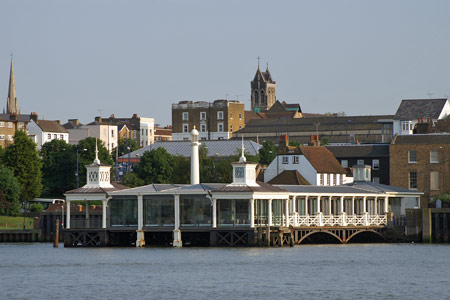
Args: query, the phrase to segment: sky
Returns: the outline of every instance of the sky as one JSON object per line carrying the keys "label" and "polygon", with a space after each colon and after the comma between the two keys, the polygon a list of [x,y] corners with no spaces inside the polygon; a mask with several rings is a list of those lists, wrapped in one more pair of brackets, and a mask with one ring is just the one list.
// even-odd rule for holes
{"label": "sky", "polygon": [[256,71],[258,55],[263,69],[268,62],[273,79],[277,82],[277,98],[288,103],[299,103],[303,111],[312,113],[341,112],[351,115],[395,114],[402,99],[449,97],[450,90],[450,1],[362,1],[267,1],[263,0],[145,1],[31,1],[1,0],[0,8],[0,108],[6,107],[11,52],[13,56],[18,103],[22,113],[37,112],[40,118],[65,122],[70,118],[77,118],[83,123],[92,122],[96,116],[130,117],[134,112],[143,117],[154,117],[156,123],[164,126],[171,123],[171,104],[184,100],[211,101],[218,99],[239,99],[250,110],[250,83]]}

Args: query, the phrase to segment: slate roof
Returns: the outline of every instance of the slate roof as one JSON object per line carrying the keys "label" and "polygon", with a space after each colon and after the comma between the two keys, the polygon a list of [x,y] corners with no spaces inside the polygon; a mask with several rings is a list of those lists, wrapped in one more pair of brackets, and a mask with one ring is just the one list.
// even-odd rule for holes
{"label": "slate roof", "polygon": [[320,122],[319,132],[326,131],[348,131],[376,129],[380,129],[382,125],[381,122],[385,123],[393,120],[394,115],[375,115],[373,116],[328,116],[309,118],[296,118],[283,120],[275,119],[254,119],[247,121],[246,119],[246,127],[237,131],[234,134],[245,133],[270,133],[278,132],[281,130],[291,132],[315,132],[316,130],[314,123]]}
{"label": "slate roof", "polygon": [[246,193],[246,192],[277,193],[285,193],[288,191],[284,189],[283,188],[266,183],[257,181],[258,186],[238,185],[226,185],[222,187],[213,190],[210,192],[241,192]]}
{"label": "slate roof", "polygon": [[445,104],[448,99],[444,98],[440,99],[407,99],[402,101],[395,115],[394,120],[414,120],[420,118],[429,118],[438,119],[443,109]]}
{"label": "slate roof", "polygon": [[106,194],[107,193],[115,191],[129,189],[129,187],[123,185],[112,181],[111,185],[113,185],[113,188],[83,188],[83,187],[71,190],[65,192],[65,194],[85,194],[102,193]]}
{"label": "slate roof", "polygon": [[[191,141],[167,141],[165,142],[158,142],[137,150],[130,153],[130,158],[134,158],[141,157],[146,151],[150,151],[162,147],[166,149],[171,155],[179,155],[190,158],[192,150]],[[218,153],[218,157],[228,157],[232,155],[237,155],[241,148],[241,140],[215,140],[213,141],[200,141],[202,146],[208,147],[208,156],[213,157]],[[250,140],[244,140],[245,152],[251,155],[255,155],[259,153],[259,150],[262,146]],[[128,159],[128,153],[119,158]]]}
{"label": "slate roof", "polygon": [[42,131],[47,132],[65,133],[69,133],[68,132],[63,126],[62,127],[58,121],[42,120],[38,120],[37,124],[41,129]]}
{"label": "slate roof", "polygon": [[310,183],[296,170],[285,170],[270,180],[268,183],[273,185],[274,184],[295,185],[310,185]]}
{"label": "slate roof", "polygon": [[0,120],[5,121],[16,121],[16,120],[20,122],[30,122],[31,118],[30,115],[24,114],[11,115],[9,114],[4,113],[0,113]]}
{"label": "slate roof", "polygon": [[403,135],[397,135],[392,142],[393,145],[406,144],[450,144],[450,133],[437,133],[435,134],[425,134]]}
{"label": "slate roof", "polygon": [[336,146],[330,145],[324,146],[333,153],[336,158],[355,157],[389,157],[389,144],[361,144],[359,145],[348,145]]}

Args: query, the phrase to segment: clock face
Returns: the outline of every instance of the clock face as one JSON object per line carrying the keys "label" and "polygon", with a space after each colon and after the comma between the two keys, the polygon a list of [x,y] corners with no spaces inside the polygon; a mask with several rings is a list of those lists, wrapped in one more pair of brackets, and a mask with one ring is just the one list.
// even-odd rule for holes
{"label": "clock face", "polygon": [[242,167],[236,167],[235,170],[235,178],[243,178],[244,176],[244,168]]}

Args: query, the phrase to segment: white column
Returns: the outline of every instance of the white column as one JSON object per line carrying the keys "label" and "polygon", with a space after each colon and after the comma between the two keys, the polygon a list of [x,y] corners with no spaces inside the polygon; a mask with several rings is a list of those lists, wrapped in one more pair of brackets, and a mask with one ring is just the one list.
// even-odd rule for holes
{"label": "white column", "polygon": [[374,197],[374,215],[377,215],[378,214],[377,201],[377,197]]}
{"label": "white column", "polygon": [[305,205],[305,214],[307,217],[308,213],[308,204],[309,198],[307,195],[305,198],[305,203],[304,201]]}
{"label": "white column", "polygon": [[297,198],[295,195],[293,198],[292,207],[292,211],[294,215],[297,211],[296,210],[296,204]]}
{"label": "white column", "polygon": [[180,195],[174,195],[174,200],[175,220],[175,225],[173,233],[173,247],[182,247],[181,233],[179,229],[180,225]]}
{"label": "white column", "polygon": [[102,228],[105,229],[106,229],[107,225],[106,223],[107,211],[107,199],[104,199],[102,204]]}
{"label": "white column", "polygon": [[355,198],[353,195],[352,199],[352,203],[351,214],[354,215],[355,215]]}
{"label": "white column", "polygon": [[272,220],[272,199],[269,199],[268,202],[268,225],[271,226],[273,225]]}
{"label": "white column", "polygon": [[251,198],[250,201],[250,227],[253,228],[255,227],[254,216],[254,203],[255,199]]}
{"label": "white column", "polygon": [[143,214],[144,216],[143,207],[143,197],[142,195],[138,195],[138,227],[136,231],[137,234],[136,247],[141,247],[145,246],[145,235],[143,230]]}
{"label": "white column", "polygon": [[388,213],[388,204],[389,200],[388,202],[388,197],[384,197],[384,214]]}
{"label": "white column", "polygon": [[328,198],[328,203],[329,215],[332,215],[332,198],[330,195]]}
{"label": "white column", "polygon": [[367,198],[365,195],[363,198],[363,213],[367,213]]}
{"label": "white column", "polygon": [[212,198],[213,202],[212,209],[213,209],[212,220],[212,226],[213,228],[217,228],[217,200],[216,198]]}
{"label": "white column", "polygon": [[318,196],[317,199],[317,203],[318,211],[317,209],[318,221],[318,226],[323,226],[322,219],[321,205],[320,200],[321,202],[321,196]]}
{"label": "white column", "polygon": [[344,198],[342,195],[340,198],[340,212],[341,214],[344,213]]}
{"label": "white column", "polygon": [[321,204],[320,202],[321,198],[319,195],[317,198],[317,213],[318,215],[321,211]]}
{"label": "white column", "polygon": [[288,227],[289,227],[289,203],[289,199],[286,199],[285,202],[285,221],[286,219],[285,226]]}
{"label": "white column", "polygon": [[199,166],[199,151],[198,151],[200,143],[198,141],[198,132],[195,128],[191,131],[192,139],[192,144],[191,165],[191,185],[198,184],[200,183]]}
{"label": "white column", "polygon": [[71,223],[70,216],[71,212],[70,205],[70,201],[67,201],[66,199],[66,229],[70,229],[70,221]]}

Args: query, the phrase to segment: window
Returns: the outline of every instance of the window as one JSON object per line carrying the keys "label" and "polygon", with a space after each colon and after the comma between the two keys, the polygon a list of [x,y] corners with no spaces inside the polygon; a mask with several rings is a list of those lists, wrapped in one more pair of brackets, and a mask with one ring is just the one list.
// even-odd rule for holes
{"label": "window", "polygon": [[409,172],[409,189],[417,189],[417,172],[415,171],[411,171],[413,172]]}
{"label": "window", "polygon": [[206,120],[206,112],[200,112],[200,120]]}
{"label": "window", "polygon": [[320,174],[320,185],[322,185],[323,187],[324,183],[324,174]]}
{"label": "window", "polygon": [[299,157],[297,156],[293,156],[293,164],[299,164]]}
{"label": "window", "polygon": [[239,125],[239,129],[242,129],[242,127],[243,126]]}
{"label": "window", "polygon": [[375,170],[379,170],[379,161],[378,159],[374,159],[372,162],[372,169]]}
{"label": "window", "polygon": [[239,117],[239,119],[242,120],[242,114],[240,112]]}
{"label": "window", "polygon": [[381,178],[377,177],[373,177],[372,182],[377,183],[381,182],[380,181],[379,179]]}
{"label": "window", "polygon": [[64,140],[64,135],[62,134],[60,134],[60,140]]}
{"label": "window", "polygon": [[114,137],[114,130],[111,130],[111,137]]}
{"label": "window", "polygon": [[430,174],[430,190],[439,190],[439,173],[436,171],[431,171]]}
{"label": "window", "polygon": [[5,123],[4,122],[0,122],[0,127],[5,127]]}
{"label": "window", "polygon": [[202,132],[206,132],[206,124],[201,124],[200,127],[200,131]]}
{"label": "window", "polygon": [[188,112],[183,112],[182,115],[182,119],[183,121],[187,121],[188,120],[188,116],[189,116]]}
{"label": "window", "polygon": [[22,128],[24,126],[24,122],[19,122],[18,125],[19,128]]}
{"label": "window", "polygon": [[409,163],[416,163],[417,161],[417,154],[416,150],[410,150],[408,151],[409,159]]}
{"label": "window", "polygon": [[287,156],[283,156],[282,159],[282,164],[288,164],[288,157]]}
{"label": "window", "polygon": [[217,114],[217,119],[219,120],[223,120],[223,111],[218,111]]}
{"label": "window", "polygon": [[341,175],[340,178],[340,183],[341,185],[344,184],[344,175]]}
{"label": "window", "polygon": [[48,134],[47,137],[48,140],[51,140],[51,134]]}
{"label": "window", "polygon": [[53,134],[53,138],[56,139],[57,139],[57,134]]}
{"label": "window", "polygon": [[234,113],[230,112],[230,119],[233,119],[233,114]]}
{"label": "window", "polygon": [[13,135],[8,135],[8,139],[9,141],[13,141]]}
{"label": "window", "polygon": [[430,150],[430,163],[439,163],[439,154],[438,150]]}
{"label": "window", "polygon": [[135,131],[133,131],[133,135],[135,139],[137,136],[137,132]]}
{"label": "window", "polygon": [[357,165],[364,165],[364,160],[357,160]]}
{"label": "window", "polygon": [[330,186],[330,178],[331,174],[327,174],[327,185]]}
{"label": "window", "polygon": [[144,136],[144,129],[141,129],[142,132],[141,135]]}
{"label": "window", "polygon": [[217,131],[219,132],[223,132],[223,123],[218,123],[217,126]]}
{"label": "window", "polygon": [[333,184],[334,186],[337,185],[337,180],[338,179],[335,177],[339,175],[335,174],[333,176]]}
{"label": "window", "polygon": [[5,135],[0,135],[0,140],[5,140]]}
{"label": "window", "polygon": [[233,132],[233,127],[234,126],[230,125],[230,132]]}
{"label": "window", "polygon": [[348,160],[342,160],[341,162],[341,166],[344,168],[348,168]]}
{"label": "window", "polygon": [[188,128],[188,124],[183,124],[183,133],[188,133],[189,132]]}
{"label": "window", "polygon": [[13,123],[11,122],[7,122],[8,124],[8,128],[13,128]]}

